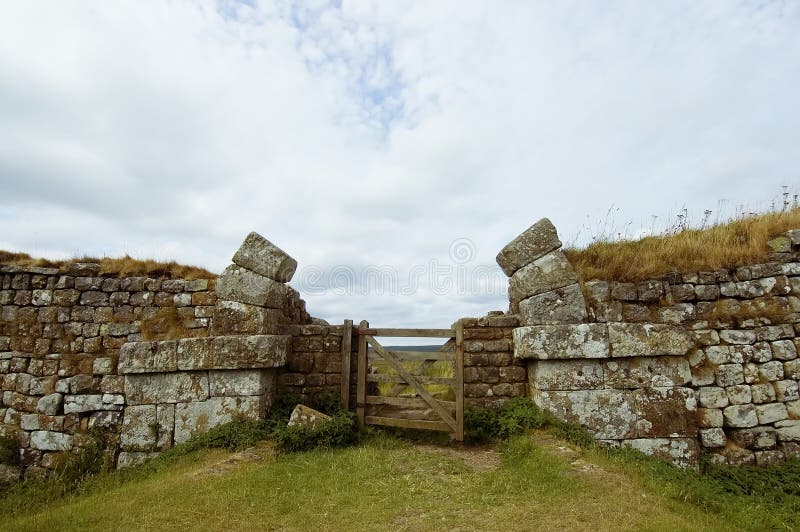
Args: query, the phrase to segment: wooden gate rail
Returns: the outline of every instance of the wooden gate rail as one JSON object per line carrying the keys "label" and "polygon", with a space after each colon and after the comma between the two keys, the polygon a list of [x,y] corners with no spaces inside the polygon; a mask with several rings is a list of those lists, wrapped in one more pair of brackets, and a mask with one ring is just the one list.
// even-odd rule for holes
{"label": "wooden gate rail", "polygon": [[[359,427],[369,424],[449,432],[456,441],[463,441],[463,409],[463,326],[460,320],[451,329],[422,329],[370,328],[368,322],[362,321],[357,329],[350,329],[358,338],[356,409]],[[396,351],[385,349],[374,336],[391,337],[450,338],[454,340],[454,348],[452,352]],[[367,405],[385,405],[410,408],[429,408],[437,415],[438,420],[409,419],[366,415]],[[342,353],[346,363],[347,377],[345,381],[345,363],[342,370],[342,402],[346,405],[349,394],[350,348],[348,322],[345,322],[345,334],[349,341],[342,341]],[[438,361],[454,361],[454,377],[428,377],[420,374]],[[455,401],[438,400],[425,388],[424,384],[444,384],[454,387]],[[397,384],[389,396],[367,395],[367,382],[392,382]],[[368,374],[368,363],[370,359],[381,360],[395,371],[398,375]],[[418,397],[394,397],[398,392],[407,387],[413,388]],[[415,369],[408,370],[402,362],[420,362]],[[442,347],[451,347],[449,342]]]}

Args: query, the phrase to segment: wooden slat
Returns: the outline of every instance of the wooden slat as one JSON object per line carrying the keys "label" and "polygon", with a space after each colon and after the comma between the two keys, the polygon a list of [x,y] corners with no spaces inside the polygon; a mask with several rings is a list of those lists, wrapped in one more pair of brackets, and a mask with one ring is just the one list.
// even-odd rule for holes
{"label": "wooden slat", "polygon": [[391,418],[372,416],[366,416],[365,423],[372,425],[379,425],[414,429],[433,430],[447,432],[451,432],[452,428],[446,423],[438,421],[431,421]]}
{"label": "wooden slat", "polygon": [[[380,383],[384,382],[405,383],[407,384],[402,388],[413,386],[405,378],[399,375],[373,374],[366,374],[366,382],[375,382]],[[445,377],[412,376],[419,384],[436,384],[454,386],[455,384],[455,378]]]}
{"label": "wooden slat", "polygon": [[350,385],[351,367],[352,328],[353,324],[353,320],[345,319],[344,324],[341,346],[341,363],[342,367],[341,372],[341,402],[343,410],[349,410]]}
{"label": "wooden slat", "polygon": [[[415,397],[402,397],[380,396],[368,396],[366,398],[366,404],[371,405],[387,405],[411,408],[428,408],[428,404],[422,399]],[[443,406],[451,410],[455,410],[456,406],[456,403],[452,401],[444,401],[436,399]]]}
{"label": "wooden slat", "polygon": [[[424,372],[428,369],[433,366],[434,362],[430,360],[425,360],[420,363],[417,367],[410,371],[412,375],[418,376],[422,376]],[[405,383],[401,383],[395,385],[386,395],[392,396],[396,396],[400,394],[408,385]]]}
{"label": "wooden slat", "polygon": [[[439,352],[411,351],[386,351],[391,353],[401,361],[406,362],[406,361],[419,362],[427,360],[440,361],[453,361],[455,358],[455,352]],[[369,356],[370,360],[379,360],[383,358],[373,350],[369,350]]]}
{"label": "wooden slat", "polygon": [[[367,354],[367,338],[364,334],[359,334],[357,369],[358,377],[357,384],[356,410],[359,427],[363,428],[365,424],[365,406],[367,369],[368,365]],[[365,319],[359,323],[359,332],[368,328],[369,324]]]}
{"label": "wooden slat", "polygon": [[455,325],[455,353],[456,357],[455,362],[455,381],[456,411],[455,413],[457,425],[454,438],[458,441],[464,441],[464,360],[463,337],[463,321],[459,320]]}
{"label": "wooden slat", "polygon": [[372,336],[393,337],[424,337],[451,338],[455,335],[453,329],[411,329],[389,328],[365,328],[365,330],[359,330],[358,333]]}
{"label": "wooden slat", "polygon": [[401,377],[405,378],[408,383],[414,387],[419,396],[427,402],[441,417],[446,423],[452,427],[453,431],[457,431],[457,424],[452,415],[433,398],[430,394],[405,368],[399,360],[390,353],[384,350],[380,343],[375,340],[371,335],[367,335],[366,340],[397,372]]}

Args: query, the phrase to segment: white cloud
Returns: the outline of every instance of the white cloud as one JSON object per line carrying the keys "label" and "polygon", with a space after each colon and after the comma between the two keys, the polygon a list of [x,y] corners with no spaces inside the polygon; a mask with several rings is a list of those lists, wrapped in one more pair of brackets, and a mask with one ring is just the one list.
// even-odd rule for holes
{"label": "white cloud", "polygon": [[[473,266],[493,264],[494,255],[511,238],[541,216],[551,216],[565,239],[588,240],[611,206],[618,208],[615,230],[629,223],[630,233],[649,229],[652,214],[664,221],[685,205],[696,218],[725,198],[729,212],[739,204],[764,208],[785,184],[797,189],[796,142],[800,132],[800,111],[794,93],[800,82],[800,7],[794,3],[666,2],[505,4],[449,2],[256,3],[152,2],[7,2],[0,25],[0,246],[37,254],[130,253],[223,268],[247,231],[258,230],[305,264],[329,272],[336,266],[392,265],[406,278],[415,265],[448,264],[450,242],[464,236],[476,244]],[[412,295],[308,294],[311,313],[333,320],[366,318],[377,324],[448,324],[459,317],[505,306],[502,294],[438,293],[424,283]]]}

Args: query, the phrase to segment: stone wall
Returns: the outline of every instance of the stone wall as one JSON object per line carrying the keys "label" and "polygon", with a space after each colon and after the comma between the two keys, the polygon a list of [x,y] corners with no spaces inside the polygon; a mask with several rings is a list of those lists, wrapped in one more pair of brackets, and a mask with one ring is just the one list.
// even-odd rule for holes
{"label": "stone wall", "polygon": [[[311,396],[327,393],[339,395],[341,389],[342,355],[341,350],[344,325],[304,324],[306,325],[290,325],[285,330],[291,337],[291,351],[288,357],[286,366],[281,369],[278,379],[278,388],[280,392],[296,395],[304,401]],[[351,340],[351,375],[350,379],[351,387],[350,395],[354,405],[357,366],[356,361],[358,342]]]}
{"label": "stone wall", "polygon": [[529,393],[537,404],[563,419],[582,424],[599,439],[615,445],[625,444],[685,466],[696,464],[701,453],[707,453],[714,462],[736,464],[751,463],[770,464],[800,455],[800,418],[798,356],[800,324],[800,232],[793,231],[771,242],[773,262],[728,270],[667,275],[663,278],[634,283],[589,280],[579,285],[577,274],[559,248],[561,244],[550,221],[543,219],[511,242],[498,256],[498,262],[510,277],[510,309],[519,313],[522,326],[514,331],[515,358],[528,362]]}
{"label": "stone wall", "polygon": [[0,434],[17,439],[22,449],[22,459],[32,475],[54,466],[61,453],[80,447],[87,442],[85,435],[90,426],[103,426],[113,431],[121,422],[125,399],[123,378],[116,373],[120,349],[128,341],[139,341],[147,337],[207,336],[216,299],[213,280],[160,279],[143,277],[114,278],[100,276],[100,265],[77,263],[63,269],[0,266]]}

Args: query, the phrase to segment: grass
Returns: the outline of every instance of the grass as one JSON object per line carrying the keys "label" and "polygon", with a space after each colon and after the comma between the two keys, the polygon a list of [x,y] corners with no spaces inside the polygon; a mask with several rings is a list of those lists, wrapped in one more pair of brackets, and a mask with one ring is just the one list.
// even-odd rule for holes
{"label": "grass", "polygon": [[0,250],[0,265],[13,265],[27,267],[38,267],[63,269],[71,263],[82,262],[100,264],[100,275],[108,277],[118,277],[145,276],[153,278],[180,279],[192,280],[199,279],[215,279],[217,275],[201,267],[189,265],[181,265],[174,261],[165,262],[148,259],[135,259],[127,255],[115,258],[106,257],[102,258],[84,257],[62,260],[52,260],[41,258],[35,258],[25,253],[11,252]]}
{"label": "grass", "polygon": [[261,462],[246,462],[219,475],[215,466],[231,455],[225,450],[203,450],[180,456],[157,469],[101,474],[80,494],[28,512],[0,513],[0,530],[166,530],[170,529],[283,530],[491,530],[567,529],[572,530],[746,530],[789,529],[798,525],[797,494],[778,500],[762,495],[726,493],[719,482],[632,453],[608,452],[594,448],[564,452],[565,443],[537,434],[512,437],[497,448],[501,458],[497,469],[477,470],[469,462],[494,450],[485,448],[447,449],[442,452],[378,433],[358,447],[266,456]]}
{"label": "grass", "polygon": [[[492,447],[438,446],[401,439],[383,431],[370,431],[361,446],[279,454],[263,444],[238,455],[230,454],[268,435],[268,429],[256,422],[236,422],[218,428],[133,469],[101,473],[73,485],[73,490],[54,494],[53,482],[25,482],[0,497],[0,530],[166,530],[170,529],[291,530],[441,530],[539,529],[580,530],[791,530],[800,526],[800,460],[769,468],[705,467],[704,473],[681,469],[631,450],[602,447],[521,399],[498,411],[484,413],[482,425],[495,435],[511,434]],[[291,401],[277,405],[283,418]]]}
{"label": "grass", "polygon": [[713,271],[725,268],[732,268],[767,261],[771,251],[767,244],[769,240],[791,229],[800,229],[800,208],[794,207],[783,211],[744,216],[702,229],[690,229],[680,225],[668,234],[633,240],[616,241],[603,237],[583,249],[565,249],[565,253],[583,280],[600,279],[613,281],[632,282],[660,277],[672,271],[684,272]]}

